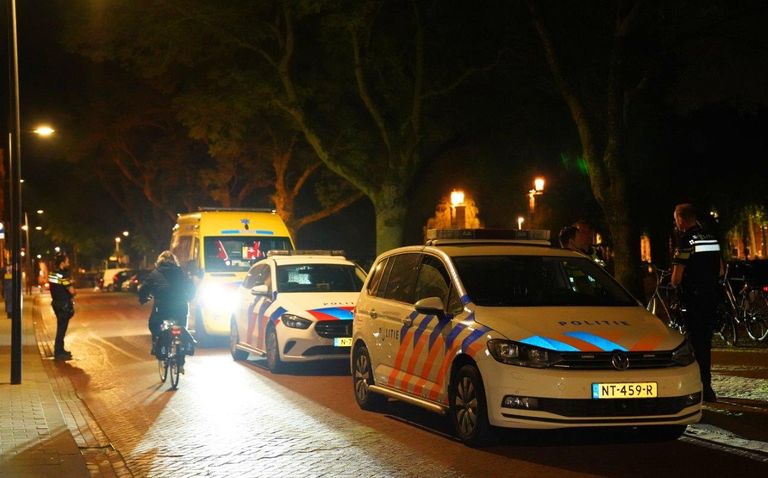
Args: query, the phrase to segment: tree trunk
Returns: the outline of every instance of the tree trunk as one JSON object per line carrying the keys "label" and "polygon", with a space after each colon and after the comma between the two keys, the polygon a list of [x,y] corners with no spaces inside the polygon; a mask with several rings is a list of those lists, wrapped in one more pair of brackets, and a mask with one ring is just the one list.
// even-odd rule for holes
{"label": "tree trunk", "polygon": [[376,213],[376,249],[378,254],[394,248],[402,246],[403,232],[406,214],[406,203],[405,194],[402,188],[389,184],[381,187],[371,199]]}
{"label": "tree trunk", "polygon": [[644,293],[642,287],[640,263],[640,230],[627,207],[623,198],[614,198],[611,204],[602,205],[606,215],[606,220],[613,242],[613,253],[614,275],[620,283],[630,291],[635,297],[643,298]]}

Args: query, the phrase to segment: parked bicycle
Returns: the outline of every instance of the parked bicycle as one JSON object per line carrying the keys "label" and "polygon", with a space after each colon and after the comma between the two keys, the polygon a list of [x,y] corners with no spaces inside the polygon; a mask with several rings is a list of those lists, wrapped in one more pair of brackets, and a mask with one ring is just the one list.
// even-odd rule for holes
{"label": "parked bicycle", "polygon": [[683,334],[687,332],[680,302],[678,299],[676,289],[671,286],[669,282],[671,271],[653,266],[653,269],[656,275],[656,286],[645,308],[658,317],[667,324],[667,326],[678,331]]}
{"label": "parked bicycle", "polygon": [[155,345],[156,355],[158,362],[158,368],[161,382],[165,383],[169,375],[172,389],[177,389],[180,378],[180,375],[184,373],[185,358],[189,355],[194,355],[194,346],[196,342],[189,332],[182,326],[177,324],[171,320],[164,320],[161,326],[160,332]]}
{"label": "parked bicycle", "polygon": [[[757,341],[764,341],[768,335],[768,295],[764,288],[750,284],[745,277],[731,277],[731,267],[728,263],[722,282],[723,299],[717,309],[715,328],[715,334],[721,337],[726,344],[734,346],[738,344],[739,338],[739,328],[744,328],[750,339]],[[737,293],[733,287],[733,283],[743,283]]]}

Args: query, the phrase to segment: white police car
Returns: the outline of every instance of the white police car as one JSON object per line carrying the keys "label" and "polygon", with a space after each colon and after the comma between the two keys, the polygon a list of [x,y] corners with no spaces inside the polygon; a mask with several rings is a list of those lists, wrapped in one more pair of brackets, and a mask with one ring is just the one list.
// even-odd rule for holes
{"label": "white police car", "polygon": [[687,339],[650,314],[607,273],[587,257],[571,251],[548,247],[548,231],[455,230],[430,232],[432,239],[424,246],[401,247],[378,256],[357,301],[354,317],[351,363],[355,398],[362,409],[377,409],[390,397],[450,416],[457,436],[467,444],[482,444],[490,438],[492,427],[549,429],[575,427],[645,427],[665,437],[676,437],[701,417],[702,386],[697,365]]}
{"label": "white police car", "polygon": [[238,303],[232,315],[230,329],[230,350],[234,360],[244,360],[252,353],[266,356],[269,369],[274,372],[280,372],[284,363],[346,358],[350,352],[352,312],[366,273],[358,266],[345,258],[341,251],[270,251],[267,257],[253,265],[238,290]]}

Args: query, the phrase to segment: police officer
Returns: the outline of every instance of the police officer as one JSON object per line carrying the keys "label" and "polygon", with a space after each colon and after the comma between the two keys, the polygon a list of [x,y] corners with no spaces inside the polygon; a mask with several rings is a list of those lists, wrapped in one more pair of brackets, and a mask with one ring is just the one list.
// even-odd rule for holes
{"label": "police officer", "polygon": [[678,233],[678,237],[672,262],[671,286],[678,288],[683,307],[686,309],[685,318],[694,352],[699,365],[703,389],[704,401],[716,403],[716,395],[711,385],[711,345],[715,319],[715,313],[718,297],[719,278],[723,273],[723,267],[720,246],[715,236],[703,228],[697,221],[696,211],[692,204],[683,203],[677,205],[674,212],[674,219]]}
{"label": "police officer", "polygon": [[48,278],[52,300],[52,307],[57,319],[57,329],[54,344],[54,358],[57,360],[71,360],[72,354],[64,348],[64,339],[68,326],[69,321],[74,314],[74,303],[73,299],[75,295],[74,285],[70,277],[70,262],[68,257],[64,254],[59,254],[54,259],[54,266],[55,270],[49,274]]}

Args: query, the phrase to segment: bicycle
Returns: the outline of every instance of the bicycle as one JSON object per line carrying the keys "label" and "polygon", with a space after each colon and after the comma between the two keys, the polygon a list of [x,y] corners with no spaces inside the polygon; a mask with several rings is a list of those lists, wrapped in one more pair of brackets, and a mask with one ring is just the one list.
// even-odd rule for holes
{"label": "bicycle", "polygon": [[[748,336],[755,341],[764,341],[768,335],[768,299],[765,292],[762,288],[752,286],[744,277],[730,277],[731,269],[728,263],[721,284],[724,297],[718,306],[716,313],[715,334],[719,335],[727,345],[736,346],[739,338],[738,329],[742,326],[746,331]],[[738,293],[734,291],[732,282],[744,282]]]}
{"label": "bicycle", "polygon": [[685,335],[687,331],[682,308],[677,296],[676,289],[669,284],[669,279],[671,275],[671,271],[666,269],[662,269],[652,266],[656,276],[656,286],[645,308],[665,322],[668,327],[676,330]]}
{"label": "bicycle", "polygon": [[173,320],[164,320],[161,325],[160,332],[157,339],[156,350],[156,355],[158,362],[158,369],[161,383],[165,383],[169,374],[172,389],[177,389],[180,378],[180,375],[184,373],[183,365],[185,355],[194,355],[194,350],[195,340],[183,326],[179,325]]}

